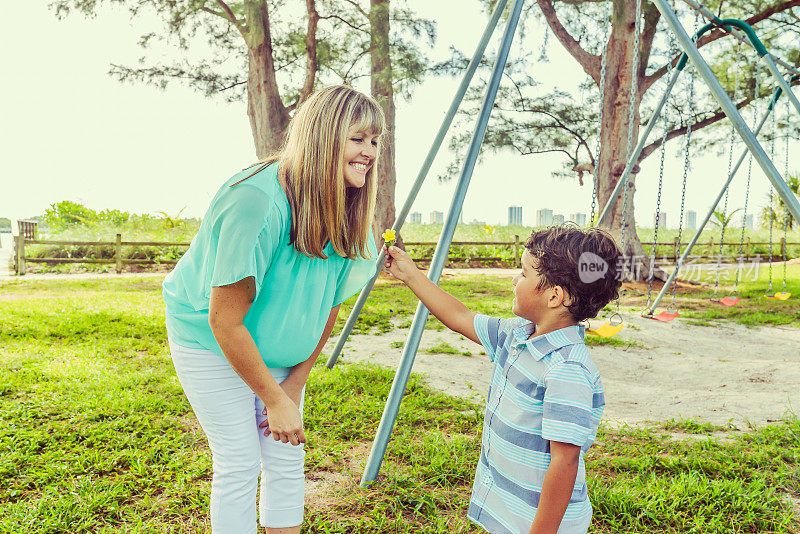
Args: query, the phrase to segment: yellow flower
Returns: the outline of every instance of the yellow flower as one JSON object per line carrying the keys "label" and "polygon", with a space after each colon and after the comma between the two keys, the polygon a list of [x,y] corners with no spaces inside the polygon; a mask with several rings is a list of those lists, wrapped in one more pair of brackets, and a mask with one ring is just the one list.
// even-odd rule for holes
{"label": "yellow flower", "polygon": [[382,237],[386,243],[387,247],[390,246],[394,245],[396,238],[396,234],[393,230],[389,229],[386,229],[382,235]]}

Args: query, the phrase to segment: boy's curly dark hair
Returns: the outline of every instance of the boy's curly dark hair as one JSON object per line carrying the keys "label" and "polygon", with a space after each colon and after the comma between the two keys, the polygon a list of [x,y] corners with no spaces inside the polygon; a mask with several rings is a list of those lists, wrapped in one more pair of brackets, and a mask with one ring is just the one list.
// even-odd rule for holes
{"label": "boy's curly dark hair", "polygon": [[[617,298],[621,282],[618,276],[618,265],[621,260],[621,252],[612,237],[606,232],[596,228],[582,229],[572,224],[565,224],[533,232],[525,244],[526,250],[537,259],[537,271],[541,278],[538,289],[544,289],[555,286],[560,286],[571,296],[572,302],[567,308],[574,319],[578,322],[595,317],[607,303]],[[602,265],[603,261],[607,267],[605,273],[600,276],[598,271],[591,273],[589,264]]]}

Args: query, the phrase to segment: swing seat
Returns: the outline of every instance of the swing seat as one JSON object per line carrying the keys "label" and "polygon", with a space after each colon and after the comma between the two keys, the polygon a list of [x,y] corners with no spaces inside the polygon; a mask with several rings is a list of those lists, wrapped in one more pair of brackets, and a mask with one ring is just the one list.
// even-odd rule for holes
{"label": "swing seat", "polygon": [[773,295],[764,295],[765,298],[773,300],[778,300],[783,301],[787,300],[791,297],[791,293],[789,292],[778,292]]}
{"label": "swing seat", "polygon": [[596,329],[590,329],[587,331],[591,334],[599,336],[605,338],[610,338],[614,336],[620,332],[624,326],[623,324],[612,325],[609,321],[603,324],[603,325]]}
{"label": "swing seat", "polygon": [[741,299],[738,297],[731,296],[727,296],[725,297],[724,297],[718,301],[719,303],[725,306],[730,307],[734,306],[739,303]]}
{"label": "swing seat", "polygon": [[606,338],[611,338],[620,332],[624,326],[621,316],[617,313],[614,313],[609,319],[608,321],[596,329],[586,329],[591,334]]}
{"label": "swing seat", "polygon": [[673,312],[667,311],[669,310],[664,310],[658,314],[650,317],[655,320],[662,322],[670,322],[679,316],[679,312],[677,310]]}

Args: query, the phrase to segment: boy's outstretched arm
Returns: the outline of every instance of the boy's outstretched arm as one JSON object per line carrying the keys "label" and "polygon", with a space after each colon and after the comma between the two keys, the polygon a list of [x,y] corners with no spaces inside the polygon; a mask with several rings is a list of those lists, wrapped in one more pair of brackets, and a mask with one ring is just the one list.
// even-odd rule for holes
{"label": "boy's outstretched arm", "polygon": [[450,329],[463,335],[476,343],[480,343],[474,327],[475,314],[457,299],[437,286],[430,280],[414,265],[413,261],[407,253],[395,246],[384,248],[387,256],[386,267],[389,272],[408,286],[429,310],[435,316]]}

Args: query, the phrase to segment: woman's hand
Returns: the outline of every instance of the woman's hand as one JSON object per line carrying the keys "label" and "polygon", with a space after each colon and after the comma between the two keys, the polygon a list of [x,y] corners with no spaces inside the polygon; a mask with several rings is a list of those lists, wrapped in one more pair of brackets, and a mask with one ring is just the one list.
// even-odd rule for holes
{"label": "woman's hand", "polygon": [[290,443],[295,446],[306,442],[301,415],[298,408],[299,398],[297,402],[285,394],[274,399],[274,402],[267,407],[264,412],[269,417],[258,426],[266,430],[264,432],[265,437],[271,433],[275,441],[280,441],[284,443]]}
{"label": "woman's hand", "polygon": [[419,272],[411,257],[404,251],[396,246],[386,247],[384,245],[383,249],[387,259],[385,266],[390,273],[401,281],[406,282],[412,277]]}
{"label": "woman's hand", "polygon": [[[303,393],[303,385],[291,380],[287,378],[279,385],[289,399],[292,401],[299,410]],[[271,431],[270,428],[269,417],[259,425],[259,428],[265,429],[265,435],[269,435]],[[267,408],[262,411],[262,415],[269,416]]]}

